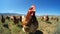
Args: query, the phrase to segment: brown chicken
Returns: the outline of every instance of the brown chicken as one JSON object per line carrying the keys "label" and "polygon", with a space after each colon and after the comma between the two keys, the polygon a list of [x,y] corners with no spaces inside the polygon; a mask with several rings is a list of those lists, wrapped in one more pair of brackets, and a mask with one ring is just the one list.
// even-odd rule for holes
{"label": "brown chicken", "polygon": [[29,8],[28,12],[25,18],[23,20],[22,18],[22,22],[23,30],[26,32],[34,32],[38,27],[38,22],[36,18],[35,13],[36,9],[34,5],[32,6],[30,7],[32,8]]}

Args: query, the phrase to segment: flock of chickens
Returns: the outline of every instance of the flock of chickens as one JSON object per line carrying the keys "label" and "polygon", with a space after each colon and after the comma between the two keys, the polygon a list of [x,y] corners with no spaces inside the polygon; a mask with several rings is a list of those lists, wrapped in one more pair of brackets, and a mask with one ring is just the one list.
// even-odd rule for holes
{"label": "flock of chickens", "polygon": [[[19,20],[22,24],[22,30],[27,33],[27,32],[31,33],[35,33],[37,29],[39,24],[38,23],[35,13],[36,12],[36,8],[35,5],[32,5],[29,9],[26,16],[10,16],[12,17],[7,16],[6,19],[10,20],[10,19],[15,23],[13,24],[18,24],[19,22]],[[48,15],[44,17],[44,16],[39,17],[41,18],[41,20],[45,19],[45,21],[48,21],[49,19]],[[2,17],[1,22],[4,23],[5,23],[5,17],[4,19],[3,15],[1,15]],[[53,20],[53,19],[58,21],[58,19],[56,18],[52,18],[54,17],[50,18]]]}

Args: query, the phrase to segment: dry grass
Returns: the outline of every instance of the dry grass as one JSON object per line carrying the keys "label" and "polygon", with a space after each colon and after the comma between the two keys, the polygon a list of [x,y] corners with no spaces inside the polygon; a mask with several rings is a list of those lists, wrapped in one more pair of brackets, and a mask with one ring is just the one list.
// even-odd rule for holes
{"label": "dry grass", "polygon": [[[44,21],[41,21],[40,18],[37,18],[38,22],[39,22],[39,27],[38,30],[39,30],[43,32],[43,34],[56,34],[57,33],[57,34],[60,34],[59,32],[60,32],[60,20],[58,22],[53,20],[49,20],[50,23]],[[10,21],[6,20],[5,24],[8,24],[8,28],[7,28],[2,25],[1,21],[0,21],[0,34],[25,34],[25,32],[22,31],[22,27],[18,26],[18,25],[21,25],[21,23],[19,23],[18,25],[16,25],[11,20]],[[50,23],[52,23],[50,24]]]}

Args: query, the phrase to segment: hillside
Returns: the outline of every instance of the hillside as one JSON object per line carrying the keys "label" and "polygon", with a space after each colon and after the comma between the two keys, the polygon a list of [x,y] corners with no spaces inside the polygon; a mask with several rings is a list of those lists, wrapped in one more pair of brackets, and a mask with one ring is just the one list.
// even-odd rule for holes
{"label": "hillside", "polygon": [[16,15],[20,15],[18,16],[23,15],[25,14],[21,14],[13,13],[0,13],[0,15],[6,15],[4,16],[9,15],[9,16],[13,15],[11,16]]}

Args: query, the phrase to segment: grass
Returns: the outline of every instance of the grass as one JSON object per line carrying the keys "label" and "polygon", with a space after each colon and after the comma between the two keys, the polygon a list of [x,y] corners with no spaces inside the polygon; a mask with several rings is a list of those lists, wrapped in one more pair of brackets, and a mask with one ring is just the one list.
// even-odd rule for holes
{"label": "grass", "polygon": [[[37,18],[38,22],[39,22],[39,27],[38,30],[39,30],[43,32],[43,34],[56,34],[57,33],[57,34],[60,34],[60,20],[58,22],[53,20],[49,20],[49,23],[41,20],[40,18]],[[4,24],[2,24],[0,19],[0,34],[25,34],[25,32],[22,31],[22,26],[21,26],[21,22],[20,21],[18,25],[15,25],[12,20],[8,21],[7,19],[6,22]],[[3,25],[5,25],[3,26]],[[4,27],[5,26],[5,27]]]}

